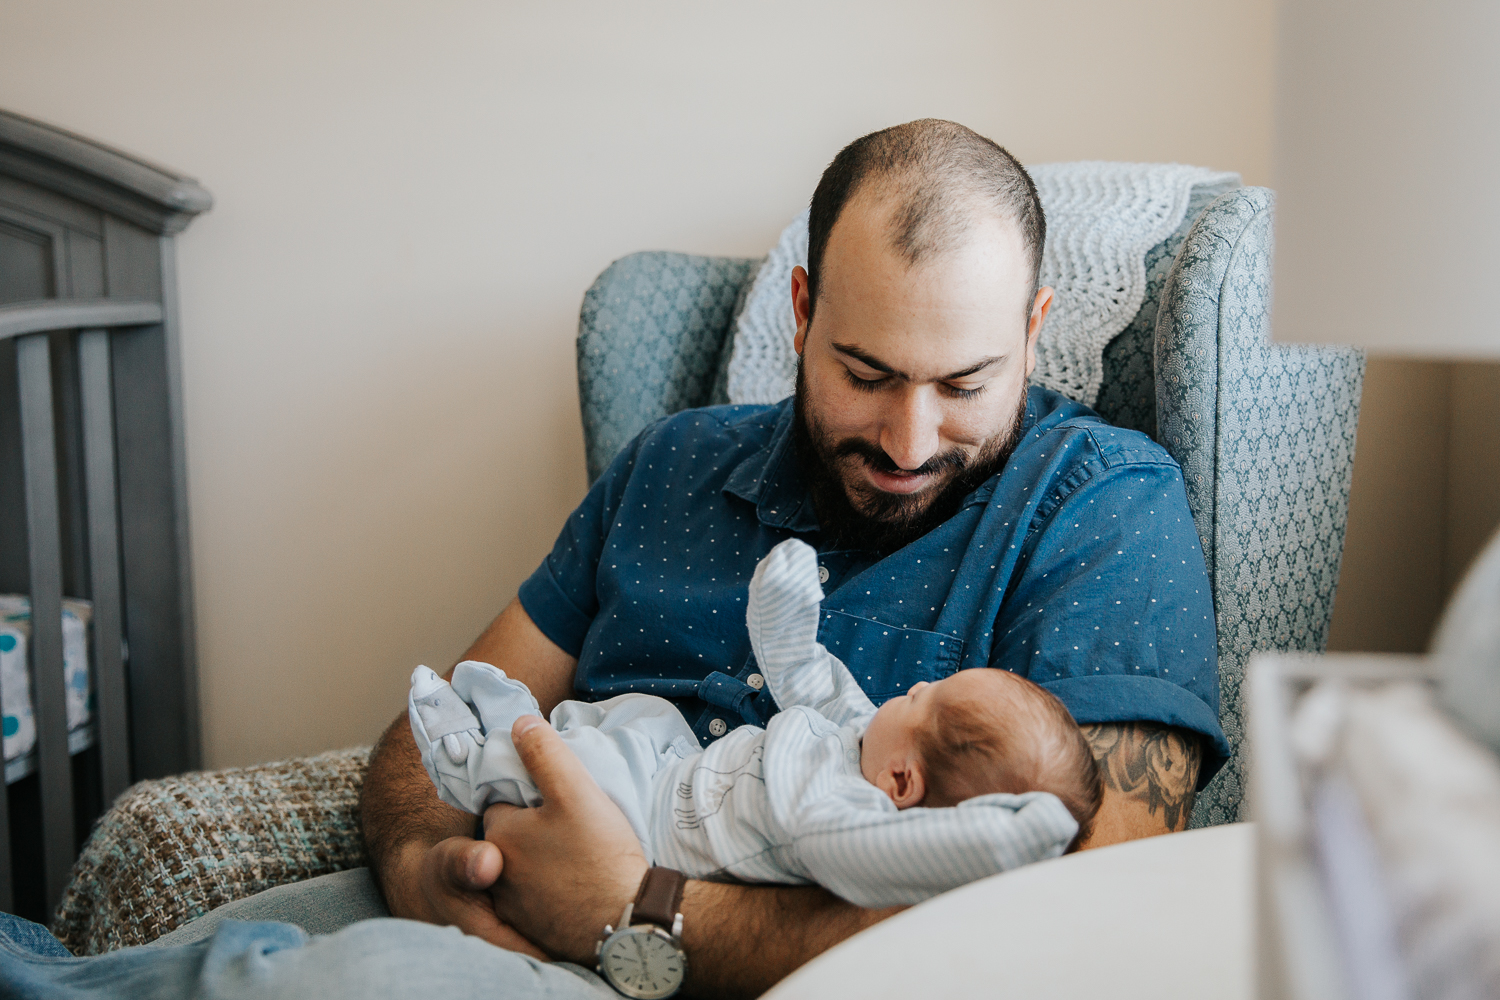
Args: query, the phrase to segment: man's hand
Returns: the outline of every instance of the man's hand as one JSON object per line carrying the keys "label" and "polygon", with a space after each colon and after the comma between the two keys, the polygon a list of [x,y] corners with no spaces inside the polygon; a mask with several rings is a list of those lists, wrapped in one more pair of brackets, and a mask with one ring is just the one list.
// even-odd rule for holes
{"label": "man's hand", "polygon": [[[537,949],[503,924],[495,914],[488,891],[503,867],[501,855],[494,845],[470,839],[475,831],[475,817],[442,803],[424,770],[404,710],[374,748],[361,792],[361,823],[367,852],[390,911],[396,916],[453,926],[504,947],[540,955]],[[531,621],[518,601],[512,601],[462,657],[496,664],[529,687],[546,713],[570,692],[576,661],[548,640]]]}
{"label": "man's hand", "polygon": [[[604,924],[615,922],[636,892],[646,867],[632,829],[549,726],[541,726],[518,740],[518,748],[547,800],[542,807],[521,814],[494,806],[489,834],[510,837],[511,854],[471,840],[475,817],[442,803],[425,773],[403,711],[374,749],[361,794],[361,819],[367,852],[393,915],[454,926],[501,946],[537,954],[537,944],[592,966],[592,949]],[[692,881],[683,897],[684,941],[690,957],[688,990],[719,996],[756,996],[822,951],[896,911],[862,910],[815,887],[749,886]],[[462,657],[496,664],[529,686],[546,712],[571,692],[575,661],[547,639],[514,601]],[[574,783],[571,800],[562,789],[551,795],[540,777],[552,759],[584,780]],[[547,839],[574,835],[594,846],[575,855]],[[503,870],[496,895],[516,931],[495,914],[489,890]],[[527,747],[542,747],[538,762],[526,757]],[[514,898],[527,886],[536,889],[531,899]],[[586,905],[570,913],[568,899],[585,901]]]}
{"label": "man's hand", "polygon": [[548,960],[548,955],[499,919],[489,892],[504,867],[501,853],[494,844],[456,835],[441,842],[422,854],[420,885],[426,912],[421,918],[433,923],[454,925],[464,932],[506,949],[525,953],[542,960]]}
{"label": "man's hand", "polygon": [[633,900],[648,866],[630,823],[552,727],[536,716],[523,716],[511,730],[515,748],[543,799],[542,805],[530,810],[497,803],[485,815],[486,839],[499,847],[506,860],[502,877],[492,887],[495,912],[553,955],[589,965],[602,927],[618,920],[626,904]]}
{"label": "man's hand", "polygon": [[[372,809],[371,782],[367,776],[363,799],[365,838],[370,855],[384,861],[375,868],[386,902],[394,915],[455,927],[499,946],[546,959],[545,954],[498,919],[488,892],[502,870],[502,856],[494,844],[469,838],[475,827],[474,816],[441,803],[421,767],[404,714],[386,733],[371,759],[382,801]],[[407,835],[399,843],[396,834]]]}
{"label": "man's hand", "polygon": [[[519,719],[512,732],[516,748],[545,800],[536,810],[494,805],[486,813],[486,838],[498,844],[507,861],[493,892],[500,916],[557,957],[592,966],[595,946],[605,924],[614,924],[637,892],[647,866],[630,824],[551,727],[532,717]],[[815,887],[753,886],[689,881],[683,901],[684,945],[689,957],[687,989],[693,994],[755,997],[822,951],[901,909],[862,910]]]}

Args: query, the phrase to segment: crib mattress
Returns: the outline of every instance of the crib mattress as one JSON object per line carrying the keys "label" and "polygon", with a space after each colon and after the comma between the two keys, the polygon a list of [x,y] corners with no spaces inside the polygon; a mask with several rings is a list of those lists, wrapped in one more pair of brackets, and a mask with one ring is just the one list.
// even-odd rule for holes
{"label": "crib mattress", "polygon": [[[33,706],[33,690],[28,663],[28,649],[31,619],[29,598],[24,595],[0,595],[0,708],[3,712],[3,752],[6,782],[13,781],[31,769],[24,762],[35,747],[37,734]],[[70,753],[75,753],[91,743],[91,689],[89,663],[88,628],[92,612],[91,603],[64,597],[62,615],[63,652]]]}

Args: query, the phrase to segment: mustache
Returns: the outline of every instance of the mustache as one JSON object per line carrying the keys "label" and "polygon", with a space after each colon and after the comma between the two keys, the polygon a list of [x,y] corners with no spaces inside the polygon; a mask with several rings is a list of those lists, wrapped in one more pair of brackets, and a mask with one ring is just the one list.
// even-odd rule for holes
{"label": "mustache", "polygon": [[915,470],[902,469],[877,445],[859,438],[847,438],[834,448],[834,457],[857,456],[874,470],[888,474],[925,475],[944,472],[963,472],[970,464],[970,459],[961,449],[955,448],[931,457]]}

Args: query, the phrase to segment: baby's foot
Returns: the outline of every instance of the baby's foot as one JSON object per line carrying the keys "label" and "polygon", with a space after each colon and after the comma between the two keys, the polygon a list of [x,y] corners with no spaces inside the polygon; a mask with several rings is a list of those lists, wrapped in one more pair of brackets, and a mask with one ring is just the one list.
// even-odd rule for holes
{"label": "baby's foot", "polygon": [[764,667],[777,663],[801,663],[816,653],[821,600],[825,597],[820,584],[816,550],[798,539],[789,539],[776,546],[757,566],[750,585],[747,612],[747,624],[757,660]]}
{"label": "baby's foot", "polygon": [[425,666],[418,666],[412,674],[409,698],[409,715],[415,740],[425,759],[429,756],[425,751],[440,742],[453,764],[464,765],[473,747],[484,745],[485,739],[480,721],[450,685]]}
{"label": "baby's foot", "polygon": [[473,708],[479,719],[479,724],[483,733],[509,740],[513,723],[523,715],[541,715],[539,705],[525,684],[508,676],[500,669],[490,664],[479,661],[466,660],[456,666],[452,675],[452,690]]}

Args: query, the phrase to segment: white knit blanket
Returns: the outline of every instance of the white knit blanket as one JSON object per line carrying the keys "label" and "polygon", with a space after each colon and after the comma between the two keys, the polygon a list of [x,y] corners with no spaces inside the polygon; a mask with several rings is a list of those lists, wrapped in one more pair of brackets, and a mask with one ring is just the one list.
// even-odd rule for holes
{"label": "white knit blanket", "polygon": [[[1104,347],[1138,314],[1146,293],[1145,254],[1182,224],[1193,187],[1239,183],[1239,175],[1183,165],[1080,162],[1030,167],[1046,214],[1049,234],[1043,255],[1041,282],[1054,288],[1057,296],[1039,338],[1033,382],[1055,390],[1092,406],[1101,385]],[[736,324],[727,381],[730,400],[737,403],[774,403],[793,391],[796,363],[794,348],[795,322],[789,298],[792,267],[807,265],[808,214],[805,210],[787,227],[757,273]]]}

